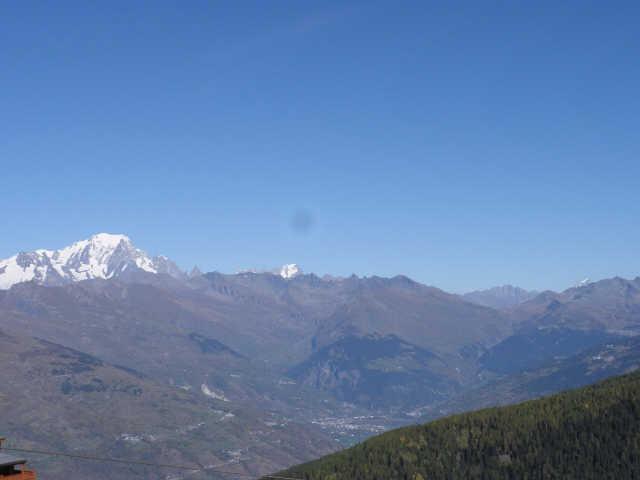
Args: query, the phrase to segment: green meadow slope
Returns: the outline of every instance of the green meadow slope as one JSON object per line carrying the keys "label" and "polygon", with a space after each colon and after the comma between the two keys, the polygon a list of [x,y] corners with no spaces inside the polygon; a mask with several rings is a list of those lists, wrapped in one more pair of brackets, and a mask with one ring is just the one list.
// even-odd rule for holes
{"label": "green meadow slope", "polygon": [[288,470],[285,474],[310,480],[372,480],[395,479],[425,480],[448,479],[571,479],[640,478],[640,373],[636,372],[604,381],[594,385],[511,406],[487,409],[453,416],[422,425],[403,428],[380,435],[349,449]]}

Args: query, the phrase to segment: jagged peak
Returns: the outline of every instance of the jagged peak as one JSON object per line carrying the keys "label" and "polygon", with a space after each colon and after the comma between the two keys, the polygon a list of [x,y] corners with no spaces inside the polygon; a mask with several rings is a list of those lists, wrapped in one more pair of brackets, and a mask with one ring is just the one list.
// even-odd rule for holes
{"label": "jagged peak", "polygon": [[197,265],[195,265],[191,270],[188,276],[190,277],[188,278],[193,278],[198,277],[203,275],[203,273]]}

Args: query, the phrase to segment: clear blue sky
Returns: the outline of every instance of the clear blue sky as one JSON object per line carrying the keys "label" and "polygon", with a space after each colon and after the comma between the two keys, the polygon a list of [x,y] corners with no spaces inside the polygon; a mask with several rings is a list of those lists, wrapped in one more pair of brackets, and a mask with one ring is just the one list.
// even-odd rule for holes
{"label": "clear blue sky", "polygon": [[[0,258],[39,247],[59,247],[97,232],[127,233],[145,251],[169,255],[183,267],[225,271],[298,262],[306,271],[337,274],[403,274],[455,292],[510,282],[529,288],[563,288],[584,277],[633,276],[640,274],[640,2],[529,2],[325,1],[54,2],[17,0],[0,2],[0,150],[2,198]],[[290,227],[296,211],[313,219],[304,231]]]}

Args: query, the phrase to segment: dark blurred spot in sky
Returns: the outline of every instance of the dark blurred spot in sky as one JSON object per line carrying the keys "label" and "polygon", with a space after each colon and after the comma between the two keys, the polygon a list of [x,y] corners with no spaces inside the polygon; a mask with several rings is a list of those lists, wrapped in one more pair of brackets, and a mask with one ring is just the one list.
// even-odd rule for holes
{"label": "dark blurred spot in sky", "polygon": [[297,210],[293,215],[290,222],[290,226],[295,233],[304,234],[308,234],[313,228],[315,220],[311,212],[307,210]]}

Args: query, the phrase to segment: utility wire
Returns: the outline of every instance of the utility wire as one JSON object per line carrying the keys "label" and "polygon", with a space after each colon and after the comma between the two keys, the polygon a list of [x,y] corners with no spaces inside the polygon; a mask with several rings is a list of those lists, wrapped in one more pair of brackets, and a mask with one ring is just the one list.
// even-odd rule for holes
{"label": "utility wire", "polygon": [[171,468],[185,470],[201,470],[200,467],[176,465],[177,464],[164,464],[140,461],[132,461],[120,459],[94,456],[77,454],[72,454],[59,452],[36,450],[17,448],[2,447],[0,450],[13,451],[15,452],[39,454],[53,456],[59,456],[77,459],[98,461],[116,463],[141,465],[146,466],[152,466],[166,468]]}
{"label": "utility wire", "polygon": [[[145,466],[150,467],[167,468],[185,470],[196,472],[203,472],[208,471],[214,473],[226,474],[244,478],[255,478],[254,476],[241,473],[202,467],[188,466],[140,461],[135,461],[106,457],[101,457],[88,455],[74,454],[59,452],[40,450],[36,450],[20,448],[12,448],[1,446],[0,451],[11,451],[15,452],[39,454],[43,455],[64,457],[76,459],[114,463]],[[276,475],[263,475],[262,478],[267,478],[281,480],[304,480],[297,477],[291,477]]]}

